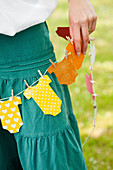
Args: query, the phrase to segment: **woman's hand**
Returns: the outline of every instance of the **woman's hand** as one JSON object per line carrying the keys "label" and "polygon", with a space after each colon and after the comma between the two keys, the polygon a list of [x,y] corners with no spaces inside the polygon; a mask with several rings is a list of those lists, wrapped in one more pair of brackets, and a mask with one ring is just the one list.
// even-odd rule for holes
{"label": "woman's hand", "polygon": [[[68,0],[69,4],[69,18],[70,34],[73,39],[75,45],[75,49],[78,56],[79,56],[81,52],[85,55],[86,55],[87,48],[88,44],[89,37],[89,33],[91,33],[95,30],[96,26],[97,16],[91,3],[90,0]],[[81,46],[80,42],[82,39],[82,48],[81,50]]]}

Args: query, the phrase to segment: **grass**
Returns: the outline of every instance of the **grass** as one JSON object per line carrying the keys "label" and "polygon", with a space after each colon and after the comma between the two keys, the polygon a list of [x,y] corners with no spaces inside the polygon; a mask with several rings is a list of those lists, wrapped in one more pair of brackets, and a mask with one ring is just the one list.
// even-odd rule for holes
{"label": "grass", "polygon": [[[113,46],[113,9],[113,1],[109,0],[96,0],[92,1],[98,17],[96,31],[91,35],[96,37],[95,46],[96,44],[96,60],[94,66],[94,79],[97,83],[95,85],[95,90],[99,95],[97,98],[97,103],[98,111],[96,128],[92,135],[89,139],[85,145],[83,149],[86,162],[89,170],[113,170]],[[91,97],[89,93],[87,92],[85,82],[85,72],[90,73],[89,67],[90,65],[90,59],[87,54],[85,58],[82,68],[78,71],[79,75],[76,80],[73,84],[69,86],[70,93],[72,101],[73,109],[74,113],[76,116],[80,130],[81,138],[83,144],[85,139],[91,130],[92,126],[93,116],[93,105],[92,107],[93,102]],[[52,15],[47,21],[49,27],[51,40],[53,44],[57,59],[63,58],[64,54],[64,50],[66,46],[67,42],[63,39],[57,36],[55,32],[58,26],[69,26],[68,15],[68,1],[63,0],[58,2],[59,3],[56,9]]]}

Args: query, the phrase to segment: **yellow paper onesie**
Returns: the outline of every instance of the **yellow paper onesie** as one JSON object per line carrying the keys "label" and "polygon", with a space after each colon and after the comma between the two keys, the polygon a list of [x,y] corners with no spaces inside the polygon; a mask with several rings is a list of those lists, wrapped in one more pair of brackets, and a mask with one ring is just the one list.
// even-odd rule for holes
{"label": "yellow paper onesie", "polygon": [[3,129],[7,129],[10,133],[14,133],[19,132],[20,127],[23,125],[22,119],[20,113],[18,106],[18,104],[22,104],[21,99],[18,95],[18,97],[14,96],[13,97],[13,101],[11,96],[10,99],[6,101],[0,101],[0,116],[2,124]]}
{"label": "yellow paper onesie", "polygon": [[52,89],[49,84],[51,81],[51,79],[46,75],[44,76],[39,78],[39,83],[36,85],[32,87],[26,89],[23,94],[24,94],[27,99],[30,99],[32,97],[44,113],[45,115],[48,114],[55,116],[59,114],[61,111],[61,109],[60,109],[62,101],[60,99]]}

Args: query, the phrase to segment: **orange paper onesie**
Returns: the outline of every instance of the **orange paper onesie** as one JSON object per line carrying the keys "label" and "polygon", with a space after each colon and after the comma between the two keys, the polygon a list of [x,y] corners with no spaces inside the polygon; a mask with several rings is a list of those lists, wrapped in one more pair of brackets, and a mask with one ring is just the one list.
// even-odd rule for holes
{"label": "orange paper onesie", "polygon": [[68,58],[71,62],[72,61],[74,68],[78,70],[78,68],[79,70],[82,65],[84,58],[84,56],[81,52],[80,56],[77,56],[75,52],[74,46],[74,42],[73,41],[73,45],[70,41],[66,47],[67,53],[71,52],[71,55],[68,56]]}
{"label": "orange paper onesie", "polygon": [[60,83],[61,84],[65,84],[69,85],[73,83],[78,74],[72,63],[70,59],[71,56],[69,54],[67,57],[67,60],[66,57],[60,62],[58,63],[54,63],[54,65],[51,65],[48,69],[49,74],[52,74],[50,73],[54,72],[56,76]]}
{"label": "orange paper onesie", "polygon": [[20,97],[13,96],[13,101],[11,96],[10,99],[6,101],[0,101],[0,116],[2,124],[2,126],[3,128],[8,130],[10,133],[14,133],[19,132],[20,127],[23,125],[22,119],[19,111],[18,104],[22,104],[21,99]]}
{"label": "orange paper onesie", "polygon": [[39,78],[39,83],[36,85],[32,87],[26,89],[23,94],[24,94],[24,96],[28,99],[30,99],[32,97],[44,113],[45,115],[48,114],[55,116],[59,114],[61,111],[61,109],[60,109],[62,101],[60,99],[52,89],[49,84],[51,81],[51,79],[46,75],[44,76]]}

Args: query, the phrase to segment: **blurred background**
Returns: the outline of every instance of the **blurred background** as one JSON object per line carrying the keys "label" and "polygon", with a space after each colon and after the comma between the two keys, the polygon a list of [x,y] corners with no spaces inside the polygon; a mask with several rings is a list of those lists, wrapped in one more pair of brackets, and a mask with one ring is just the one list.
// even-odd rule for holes
{"label": "blurred background", "polygon": [[[96,31],[89,36],[96,38],[95,42],[96,50],[96,60],[94,64],[94,77],[93,77],[96,82],[95,87],[95,92],[99,95],[96,100],[97,100],[97,105],[98,113],[96,123],[96,127],[92,135],[84,146],[83,149],[85,159],[89,170],[113,170],[113,0],[97,0],[93,1],[91,0],[96,12],[98,17]],[[67,86],[69,87],[74,113],[77,119],[80,131],[81,138],[82,144],[85,139],[89,134],[92,128],[93,116],[94,115],[93,102],[91,95],[87,91],[85,83],[85,71],[88,75],[90,72],[89,68],[90,64],[90,58],[87,51],[83,64],[82,68],[78,72],[78,76],[74,84]],[[58,5],[56,9],[52,15],[47,21],[48,26],[50,31],[50,37],[53,44],[57,60],[64,56],[64,50],[68,42],[61,38],[57,36],[56,31],[57,27],[64,26],[69,26],[68,15],[68,0],[61,0]],[[89,52],[89,47],[88,50]]]}

